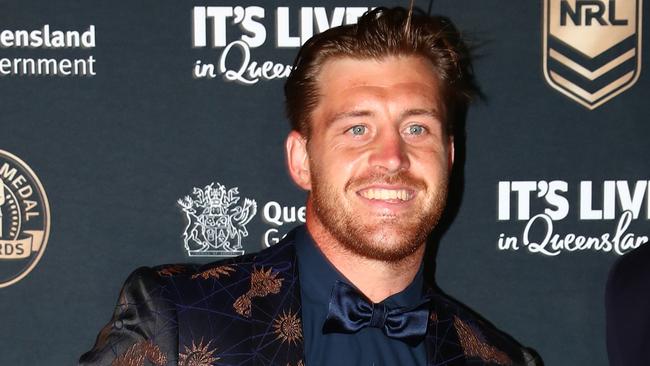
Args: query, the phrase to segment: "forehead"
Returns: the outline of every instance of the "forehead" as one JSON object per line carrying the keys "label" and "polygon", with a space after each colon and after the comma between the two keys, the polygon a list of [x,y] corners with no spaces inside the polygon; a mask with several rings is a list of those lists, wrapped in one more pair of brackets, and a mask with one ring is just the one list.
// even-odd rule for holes
{"label": "forehead", "polygon": [[372,59],[334,58],[325,62],[318,77],[319,105],[332,107],[376,101],[382,101],[400,104],[419,104],[439,108],[441,100],[439,82],[433,66],[426,58],[415,56],[391,56],[379,59]]}

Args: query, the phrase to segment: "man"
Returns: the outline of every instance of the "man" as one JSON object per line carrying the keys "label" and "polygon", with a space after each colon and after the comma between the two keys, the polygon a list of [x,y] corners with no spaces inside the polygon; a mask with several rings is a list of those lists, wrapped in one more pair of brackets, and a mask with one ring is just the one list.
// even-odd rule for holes
{"label": "man", "polygon": [[411,14],[404,9],[380,9],[365,14],[356,25],[334,28],[312,38],[301,49],[285,88],[288,115],[293,128],[285,144],[290,175],[300,188],[308,190],[306,225],[291,232],[282,242],[262,252],[197,268],[186,265],[137,270],[126,282],[112,322],[99,334],[96,346],[81,358],[81,364],[142,365],[147,361],[155,365],[533,365],[536,361],[518,344],[424,282],[423,261],[426,239],[440,218],[445,205],[449,175],[454,161],[454,122],[462,114],[475,90],[466,49],[453,25],[445,18]]}
{"label": "man", "polygon": [[650,247],[646,244],[620,258],[611,269],[607,285],[606,293],[607,343],[610,366],[627,366],[650,365],[650,295],[648,291],[650,280]]}

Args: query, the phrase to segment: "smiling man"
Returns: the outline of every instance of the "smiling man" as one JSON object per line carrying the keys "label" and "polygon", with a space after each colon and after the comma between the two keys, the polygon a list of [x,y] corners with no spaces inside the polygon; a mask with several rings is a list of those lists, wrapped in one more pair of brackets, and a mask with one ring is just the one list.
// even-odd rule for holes
{"label": "smiling man", "polygon": [[378,8],[364,15],[357,24],[335,28],[313,37],[301,49],[285,88],[288,114],[292,127],[285,146],[289,173],[298,186],[308,191],[306,226],[294,229],[280,244],[259,253],[205,266],[168,266],[138,269],[126,282],[113,319],[100,334],[95,347],[81,358],[81,364],[92,365],[235,365],[535,365],[536,361],[522,346],[425,282],[423,272],[426,241],[444,211],[450,174],[454,160],[454,125],[467,107],[476,90],[466,49],[453,25],[445,18],[409,14],[407,10]]}
{"label": "smiling man", "polygon": [[449,172],[453,161],[453,142],[443,123],[444,108],[440,102],[439,82],[432,72],[432,63],[422,57],[391,55],[377,59],[357,59],[344,55],[326,60],[317,78],[319,101],[311,113],[309,131],[292,130],[287,141],[288,166],[294,181],[302,188],[310,191],[307,203],[307,229],[319,249],[331,264],[373,302],[379,302],[407,287],[413,280],[422,261],[427,236],[438,220],[444,207]]}

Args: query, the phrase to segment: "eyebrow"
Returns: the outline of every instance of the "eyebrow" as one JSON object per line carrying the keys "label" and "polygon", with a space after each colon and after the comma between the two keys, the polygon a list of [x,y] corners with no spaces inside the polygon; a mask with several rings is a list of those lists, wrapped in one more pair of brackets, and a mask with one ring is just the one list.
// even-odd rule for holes
{"label": "eyebrow", "polygon": [[[441,120],[441,115],[436,108],[430,109],[416,108],[414,109],[410,109],[405,111],[400,114],[399,119],[402,120],[410,117],[419,116],[423,116],[431,118]],[[352,110],[338,113],[328,120],[328,126],[340,120],[350,118],[368,117],[374,115],[373,111],[367,110]]]}
{"label": "eyebrow", "polygon": [[351,118],[365,117],[372,116],[374,113],[368,110],[353,110],[351,111],[341,112],[334,115],[333,117],[328,120],[327,125],[331,125],[337,121],[344,119]]}
{"label": "eyebrow", "polygon": [[418,116],[423,116],[430,117],[436,119],[441,119],[441,115],[437,109],[433,108],[434,109],[410,109],[406,111],[404,111],[400,116],[400,120],[405,119],[409,117]]}

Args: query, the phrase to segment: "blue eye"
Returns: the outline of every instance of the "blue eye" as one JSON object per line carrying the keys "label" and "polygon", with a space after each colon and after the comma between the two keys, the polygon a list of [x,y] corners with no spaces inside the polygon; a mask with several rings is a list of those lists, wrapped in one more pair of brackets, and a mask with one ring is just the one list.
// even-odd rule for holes
{"label": "blue eye", "polygon": [[425,133],[425,129],[423,126],[419,125],[412,125],[408,127],[408,133],[414,135],[421,135]]}
{"label": "blue eye", "polygon": [[349,131],[354,135],[357,136],[365,134],[366,130],[366,127],[361,125],[355,125],[357,126],[353,126]]}

